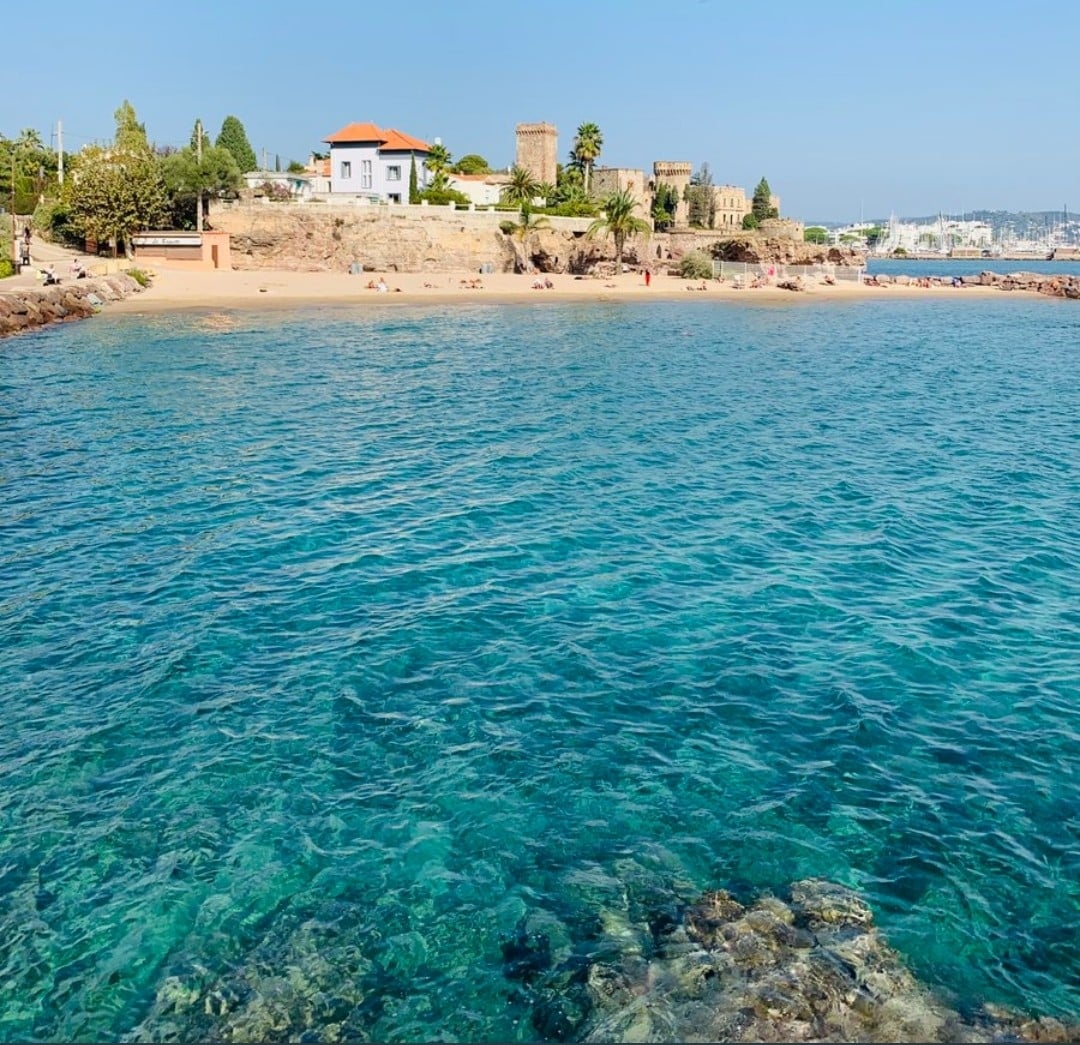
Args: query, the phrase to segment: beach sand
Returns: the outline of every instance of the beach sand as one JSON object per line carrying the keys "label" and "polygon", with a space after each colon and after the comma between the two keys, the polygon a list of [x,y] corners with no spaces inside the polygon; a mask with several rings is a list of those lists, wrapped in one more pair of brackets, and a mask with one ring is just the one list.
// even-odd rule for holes
{"label": "beach sand", "polygon": [[[1002,295],[1002,291],[991,287],[894,285],[874,287],[850,280],[827,285],[819,281],[807,282],[805,291],[795,292],[773,286],[739,289],[730,281],[691,281],[655,273],[648,288],[641,273],[626,273],[606,278],[578,278],[560,273],[549,276],[552,289],[533,289],[534,275],[457,273],[325,273],[266,270],[252,271],[185,271],[161,266],[152,268],[153,282],[146,292],[110,305],[109,312],[147,313],[190,308],[238,308],[293,307],[324,303],[376,306],[465,303],[512,303],[554,301],[639,301],[653,299],[797,304],[802,302],[872,300],[895,298],[979,298]],[[383,294],[367,286],[381,277],[389,289]]]}

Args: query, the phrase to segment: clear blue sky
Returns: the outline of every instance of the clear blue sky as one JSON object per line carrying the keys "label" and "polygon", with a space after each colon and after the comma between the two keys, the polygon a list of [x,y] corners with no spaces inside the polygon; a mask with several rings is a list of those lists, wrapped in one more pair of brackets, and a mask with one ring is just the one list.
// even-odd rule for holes
{"label": "clear blue sky", "polygon": [[348,121],[369,121],[429,140],[439,136],[455,156],[477,151],[497,167],[513,162],[515,123],[547,120],[558,126],[560,160],[565,160],[578,124],[597,122],[605,139],[600,164],[650,168],[654,158],[709,162],[715,180],[752,188],[764,174],[782,198],[784,214],[812,221],[971,210],[1080,208],[1080,147],[1075,110],[1080,93],[1080,4],[1072,0],[956,0],[749,2],[722,0],[459,0],[455,3],[326,0],[308,5],[271,0],[188,0],[174,5],[152,0],[120,7],[69,0],[54,0],[34,14],[20,10],[18,37],[8,40],[0,134],[34,126],[49,141],[58,118],[63,120],[65,149],[113,136],[113,111],[128,98],[156,143],[185,144],[197,116],[215,137],[226,114],[239,116],[260,158],[302,159]]}

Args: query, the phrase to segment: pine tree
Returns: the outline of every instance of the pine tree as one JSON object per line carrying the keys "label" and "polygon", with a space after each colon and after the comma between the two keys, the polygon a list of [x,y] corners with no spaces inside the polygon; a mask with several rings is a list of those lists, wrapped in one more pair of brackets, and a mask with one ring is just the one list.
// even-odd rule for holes
{"label": "pine tree", "polygon": [[772,196],[771,189],[766,179],[763,177],[755,189],[752,201],[752,213],[757,222],[777,217],[778,213],[771,203]]}
{"label": "pine tree", "polygon": [[233,156],[243,174],[257,169],[257,158],[249,142],[242,123],[237,117],[231,115],[224,118],[221,130],[215,142],[215,146],[226,148]]}

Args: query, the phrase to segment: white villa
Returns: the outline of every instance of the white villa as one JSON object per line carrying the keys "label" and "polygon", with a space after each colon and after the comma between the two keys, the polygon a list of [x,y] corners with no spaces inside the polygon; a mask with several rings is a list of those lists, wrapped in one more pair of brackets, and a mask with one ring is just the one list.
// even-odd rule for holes
{"label": "white villa", "polygon": [[448,173],[448,187],[464,194],[475,206],[488,206],[500,203],[502,190],[510,183],[510,176],[506,173],[493,172],[488,174],[468,174]]}
{"label": "white villa", "polygon": [[365,197],[372,202],[409,203],[410,168],[415,159],[419,189],[425,188],[429,180],[425,162],[430,148],[425,142],[393,129],[384,130],[371,123],[352,123],[324,139],[330,145],[330,193]]}

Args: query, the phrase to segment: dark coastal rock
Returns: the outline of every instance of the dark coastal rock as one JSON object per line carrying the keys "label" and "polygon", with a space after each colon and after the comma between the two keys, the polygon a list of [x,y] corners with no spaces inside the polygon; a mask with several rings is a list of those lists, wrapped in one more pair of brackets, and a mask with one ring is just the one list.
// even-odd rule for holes
{"label": "dark coastal rock", "polygon": [[8,290],[0,284],[0,337],[56,322],[89,317],[100,308],[91,298],[101,301],[117,301],[143,289],[130,275],[119,274],[46,287],[21,287]]}

